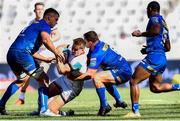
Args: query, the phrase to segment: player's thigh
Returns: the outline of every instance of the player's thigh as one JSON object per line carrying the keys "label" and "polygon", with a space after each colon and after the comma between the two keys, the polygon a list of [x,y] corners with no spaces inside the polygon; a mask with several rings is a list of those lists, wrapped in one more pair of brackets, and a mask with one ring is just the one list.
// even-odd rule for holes
{"label": "player's thigh", "polygon": [[13,71],[17,73],[16,74],[20,76],[21,74],[22,76],[23,72],[25,77],[25,74],[31,75],[35,70],[39,68],[39,65],[35,60],[30,53],[25,51],[19,50],[11,50],[8,52],[7,59],[8,63]]}
{"label": "player's thigh", "polygon": [[139,83],[144,80],[150,77],[150,73],[141,66],[138,65],[135,69],[134,74],[133,72],[131,83]]}
{"label": "player's thigh", "polygon": [[131,79],[132,73],[131,68],[127,68],[122,67],[118,68],[110,70],[111,73],[116,83],[116,84],[120,84],[125,83]]}
{"label": "player's thigh", "polygon": [[157,76],[155,75],[161,74],[163,73],[167,65],[167,61],[166,56],[162,54],[155,53],[153,54],[149,54],[140,62],[139,66],[143,67],[145,70],[149,72],[152,76]]}
{"label": "player's thigh", "polygon": [[61,92],[58,86],[58,85],[53,82],[49,85],[49,89],[48,94],[49,98],[53,97],[60,94]]}
{"label": "player's thigh", "polygon": [[101,71],[95,74],[94,79],[96,81],[100,81],[104,83],[114,83],[115,84],[116,83],[114,78],[111,72],[112,71],[107,70],[109,71]]}
{"label": "player's thigh", "polygon": [[11,69],[18,79],[19,77],[23,72],[22,66],[18,63],[19,59],[18,54],[19,54],[18,50],[17,52],[12,50],[9,50],[7,54],[7,61]]}

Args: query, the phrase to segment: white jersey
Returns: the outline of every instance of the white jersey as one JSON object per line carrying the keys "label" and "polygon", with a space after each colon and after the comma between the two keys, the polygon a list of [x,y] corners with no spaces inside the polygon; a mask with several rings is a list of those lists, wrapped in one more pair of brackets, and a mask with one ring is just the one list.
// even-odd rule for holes
{"label": "white jersey", "polygon": [[[70,101],[71,100],[78,95],[81,91],[83,87],[84,81],[73,81],[67,78],[67,76],[63,76],[59,78],[54,81],[61,89],[62,90],[61,95],[65,101],[66,102]],[[81,74],[82,73],[86,73],[87,69],[87,54],[85,53],[79,56],[75,57],[74,56],[71,52],[70,50],[70,54],[68,58],[68,61],[71,65],[73,69],[80,69]]]}

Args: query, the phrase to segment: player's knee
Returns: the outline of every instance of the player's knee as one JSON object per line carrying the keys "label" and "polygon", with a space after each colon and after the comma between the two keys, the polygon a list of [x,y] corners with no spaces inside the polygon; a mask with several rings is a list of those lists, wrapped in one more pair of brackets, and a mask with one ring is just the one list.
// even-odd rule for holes
{"label": "player's knee", "polygon": [[35,79],[38,80],[44,72],[44,68],[43,67],[41,67],[37,69],[30,75]]}
{"label": "player's knee", "polygon": [[104,86],[102,82],[101,83],[101,79],[100,76],[96,75],[95,74],[93,81],[96,88],[99,88]]}
{"label": "player's knee", "polygon": [[130,86],[133,86],[138,85],[138,81],[132,78],[129,82]]}
{"label": "player's knee", "polygon": [[159,85],[155,84],[154,84],[150,86],[150,91],[154,93],[160,93],[160,89]]}

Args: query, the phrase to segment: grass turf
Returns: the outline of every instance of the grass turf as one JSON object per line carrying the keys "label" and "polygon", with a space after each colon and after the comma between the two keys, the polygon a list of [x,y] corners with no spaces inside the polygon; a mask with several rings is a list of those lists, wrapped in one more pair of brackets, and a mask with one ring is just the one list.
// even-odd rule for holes
{"label": "grass turf", "polygon": [[[75,111],[75,116],[67,117],[50,117],[28,116],[27,114],[37,109],[37,92],[27,92],[26,97],[25,105],[21,106],[17,106],[16,107],[15,102],[19,95],[19,92],[12,97],[11,98],[8,102],[6,108],[9,115],[5,116],[0,115],[0,120],[21,120],[74,120],[127,120],[127,118],[123,118],[124,115],[130,111],[131,104],[130,101],[129,89],[127,88],[119,88],[120,93],[123,98],[128,104],[128,109],[117,109],[113,107],[113,103],[115,103],[115,102],[112,97],[108,94],[107,93],[107,98],[109,103],[113,108],[113,110],[105,117],[96,116],[97,112],[99,108],[99,102],[95,89],[84,89],[80,95],[71,102],[66,105],[62,110],[65,111],[72,109]],[[140,110],[142,117],[137,119],[140,120],[174,120],[179,119],[180,121],[180,92],[176,91],[177,92],[173,92],[157,94],[151,93],[148,88],[143,88],[145,89],[141,89],[140,104]],[[0,97],[3,96],[1,92]]]}

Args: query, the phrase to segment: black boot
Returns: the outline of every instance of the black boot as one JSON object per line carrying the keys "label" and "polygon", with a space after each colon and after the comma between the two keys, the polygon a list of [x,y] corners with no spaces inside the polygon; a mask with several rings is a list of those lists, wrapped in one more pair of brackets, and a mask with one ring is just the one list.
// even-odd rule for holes
{"label": "black boot", "polygon": [[8,115],[6,111],[5,107],[0,106],[0,114],[3,115]]}
{"label": "black boot", "polygon": [[106,116],[106,114],[112,110],[111,106],[109,104],[104,108],[102,107],[101,106],[97,115],[100,116]]}
{"label": "black boot", "polygon": [[115,108],[121,108],[119,107],[126,109],[128,107],[127,103],[123,101],[124,102],[117,101],[114,105]]}

